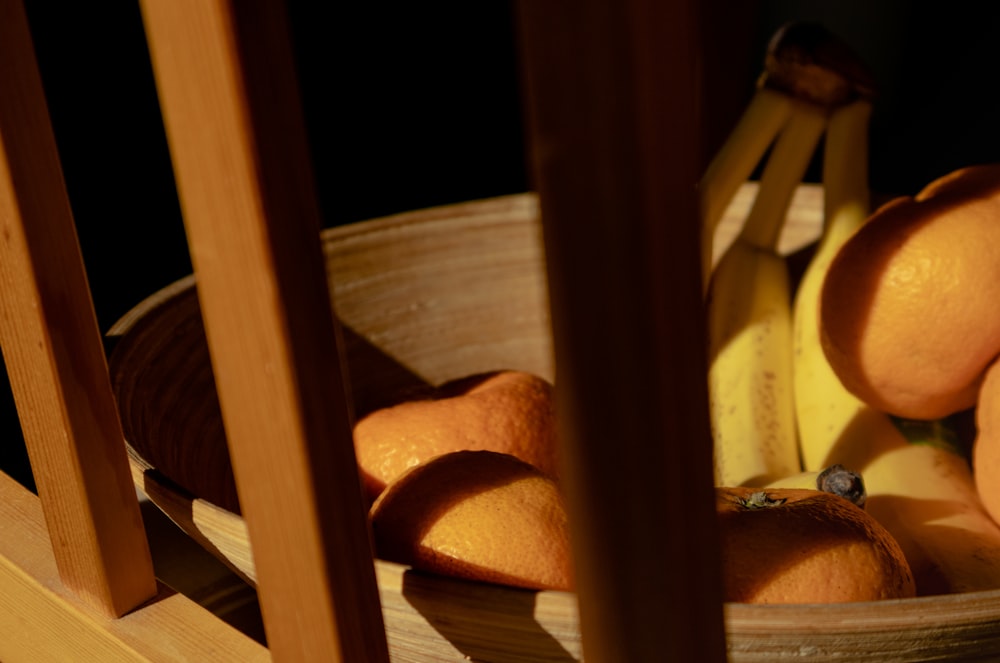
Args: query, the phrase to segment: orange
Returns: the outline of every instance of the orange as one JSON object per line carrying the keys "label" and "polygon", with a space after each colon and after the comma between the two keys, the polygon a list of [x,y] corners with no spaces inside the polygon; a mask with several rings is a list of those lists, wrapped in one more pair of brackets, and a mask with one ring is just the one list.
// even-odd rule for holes
{"label": "orange", "polygon": [[1000,202],[1000,164],[962,168],[931,183],[914,198],[899,198],[878,209],[841,249],[829,268],[822,294],[820,319],[822,344],[830,364],[846,388],[876,409],[911,419],[936,419],[974,406],[985,367],[1000,353]]}
{"label": "orange", "polygon": [[915,593],[914,579],[900,546],[884,527],[865,511],[845,499],[827,492],[807,489],[762,489],[740,488],[716,488],[725,601],[751,603],[830,603],[914,597]]}
{"label": "orange", "polygon": [[390,481],[407,469],[435,456],[456,450],[489,450],[511,454],[553,476],[557,476],[557,445],[553,386],[541,377],[524,371],[504,370],[471,376],[443,384],[428,398],[408,401],[372,412],[358,421],[354,428],[355,450],[366,492],[370,500],[374,500]]}
{"label": "orange", "polygon": [[972,463],[975,483],[981,502],[995,522],[1000,523],[1000,359],[987,369],[979,394],[978,402],[975,412],[977,430],[972,451]]}
{"label": "orange", "polygon": [[410,469],[389,485],[372,506],[370,517],[377,556],[432,573],[528,588],[568,590],[572,588],[571,557],[565,503],[554,480],[528,464],[508,454],[486,451],[460,451],[443,454]]}

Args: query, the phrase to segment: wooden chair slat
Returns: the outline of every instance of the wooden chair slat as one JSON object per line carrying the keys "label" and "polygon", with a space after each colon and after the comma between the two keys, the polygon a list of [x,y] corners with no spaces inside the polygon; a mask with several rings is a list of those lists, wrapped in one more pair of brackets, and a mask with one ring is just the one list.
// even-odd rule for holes
{"label": "wooden chair slat", "polygon": [[701,303],[696,186],[700,171],[698,47],[700,26],[696,2],[649,2],[644,0],[539,2],[518,2],[534,172],[544,229],[562,430],[584,654],[587,661],[725,661],[719,556],[716,539],[704,343]]}
{"label": "wooden chair slat", "polygon": [[168,137],[237,487],[255,558],[261,606],[270,649],[276,660],[379,661],[388,659],[366,515],[352,441],[351,413],[339,353],[339,328],[332,314],[319,238],[320,223],[283,4],[268,1],[146,0],[141,5]]}
{"label": "wooden chair slat", "polygon": [[110,387],[103,345],[97,323],[26,17],[20,0],[1,0],[0,9],[0,165],[0,340],[36,483],[55,547],[55,557],[63,582],[100,611],[119,616],[157,593],[135,489],[131,480],[118,413]]}

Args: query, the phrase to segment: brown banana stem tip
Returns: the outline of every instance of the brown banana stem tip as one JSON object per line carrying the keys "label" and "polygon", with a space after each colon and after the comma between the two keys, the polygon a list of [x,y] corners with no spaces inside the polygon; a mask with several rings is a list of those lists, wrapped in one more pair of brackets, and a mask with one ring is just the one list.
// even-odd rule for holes
{"label": "brown banana stem tip", "polygon": [[839,464],[835,464],[822,471],[817,478],[817,488],[822,491],[829,492],[845,498],[861,508],[865,506],[867,494],[862,476],[857,472],[850,470]]}
{"label": "brown banana stem tip", "polygon": [[875,92],[874,80],[865,62],[844,42],[819,23],[802,21],[794,21],[785,24],[775,33],[768,45],[763,72],[758,82],[759,86],[775,89],[799,99],[830,108],[846,104],[859,98],[871,99]]}

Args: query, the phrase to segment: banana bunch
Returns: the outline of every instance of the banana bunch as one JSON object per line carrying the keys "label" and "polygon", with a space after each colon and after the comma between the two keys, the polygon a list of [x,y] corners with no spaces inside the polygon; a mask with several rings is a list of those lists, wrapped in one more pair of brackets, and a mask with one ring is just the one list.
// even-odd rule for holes
{"label": "banana bunch", "polygon": [[[716,484],[724,486],[762,485],[802,470],[795,418],[792,341],[793,335],[791,289],[787,261],[777,248],[791,199],[802,180],[834,110],[857,92],[842,72],[842,62],[854,62],[823,27],[809,23],[792,23],[777,32],[769,45],[764,72],[749,106],[709,166],[699,185],[709,361],[709,400],[714,448]],[[760,178],[757,195],[739,233],[711,269],[717,225],[739,185],[748,178],[768,148],[770,152]]]}
{"label": "banana bunch", "polygon": [[[870,80],[844,46],[813,24],[790,24],[774,35],[761,82],[743,116],[707,169],[700,185],[705,298],[709,357],[709,399],[715,461],[715,479],[718,486],[809,487],[836,492],[865,508],[897,538],[914,572],[920,595],[1000,588],[1000,527],[988,516],[978,498],[967,455],[957,446],[949,421],[917,422],[896,419],[865,404],[846,390],[827,363],[820,341],[819,306],[822,282],[833,256],[872,212],[868,182],[868,127],[872,108]],[[823,136],[824,227],[814,252],[798,285],[791,284],[786,259],[777,249],[790,200]],[[712,267],[717,226],[733,196],[768,151],[756,198],[738,234]]]}

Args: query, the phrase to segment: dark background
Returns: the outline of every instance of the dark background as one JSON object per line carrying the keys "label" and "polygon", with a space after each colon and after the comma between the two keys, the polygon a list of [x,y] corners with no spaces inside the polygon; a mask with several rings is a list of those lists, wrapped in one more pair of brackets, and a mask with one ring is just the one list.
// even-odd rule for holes
{"label": "dark background", "polygon": [[[325,226],[335,225],[416,208],[529,190],[512,0],[413,3],[391,2],[326,3],[290,0],[299,74]],[[994,90],[1000,54],[995,36],[1000,12],[994,3],[952,2],[945,5],[894,0],[817,2],[764,0],[736,2],[704,1],[708,34],[706,41],[707,102],[704,110],[707,156],[718,146],[743,109],[760,69],[767,38],[787,19],[821,20],[870,64],[880,89],[872,121],[871,185],[882,193],[912,193],[935,177],[963,165],[1000,159],[1000,104]],[[86,3],[28,0],[26,4],[100,328],[104,330],[144,297],[191,271],[137,2],[120,0]],[[25,484],[32,485],[10,392],[0,390],[0,466]]]}

